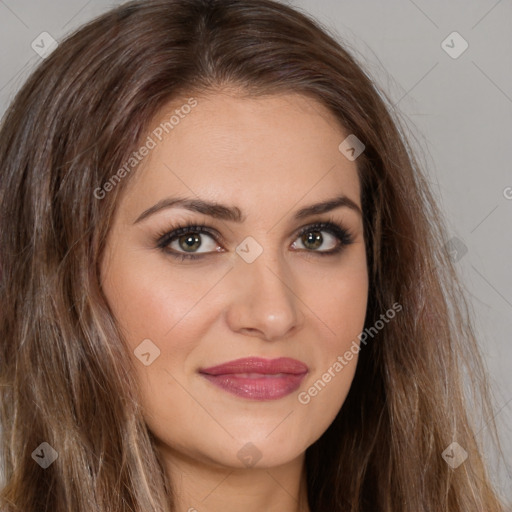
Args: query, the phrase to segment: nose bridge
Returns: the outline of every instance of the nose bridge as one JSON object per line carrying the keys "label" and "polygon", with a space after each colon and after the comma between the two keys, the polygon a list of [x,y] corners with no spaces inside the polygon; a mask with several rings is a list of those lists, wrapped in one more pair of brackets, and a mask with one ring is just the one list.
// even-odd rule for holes
{"label": "nose bridge", "polygon": [[301,317],[299,298],[295,294],[291,273],[287,272],[286,263],[278,250],[268,247],[264,248],[254,240],[247,239],[238,246],[232,278],[236,289],[233,293],[228,317],[232,324],[232,328],[236,330],[255,330],[268,339],[272,339],[285,336],[289,330],[298,325]]}

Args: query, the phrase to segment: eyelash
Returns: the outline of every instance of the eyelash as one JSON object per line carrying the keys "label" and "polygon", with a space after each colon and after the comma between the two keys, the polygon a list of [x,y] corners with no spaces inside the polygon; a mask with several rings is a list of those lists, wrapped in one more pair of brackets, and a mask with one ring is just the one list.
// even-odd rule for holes
{"label": "eyelash", "polygon": [[[159,233],[155,237],[157,247],[174,258],[180,261],[189,260],[196,260],[213,253],[188,254],[176,252],[167,248],[176,238],[188,233],[204,233],[209,235],[218,243],[217,238],[223,239],[218,233],[204,224],[195,224],[189,223],[182,226],[176,226]],[[349,230],[345,228],[332,219],[325,222],[319,222],[308,225],[299,230],[295,238],[300,237],[307,233],[315,231],[325,231],[332,235],[339,240],[340,244],[334,249],[327,251],[318,251],[305,249],[305,251],[321,256],[333,256],[338,254],[347,246],[353,243],[353,237]]]}

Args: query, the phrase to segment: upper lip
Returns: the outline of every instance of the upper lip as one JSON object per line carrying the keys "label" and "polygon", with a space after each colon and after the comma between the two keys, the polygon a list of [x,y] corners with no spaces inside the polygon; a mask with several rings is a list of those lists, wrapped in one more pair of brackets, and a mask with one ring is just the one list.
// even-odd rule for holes
{"label": "upper lip", "polygon": [[235,360],[208,368],[200,369],[200,373],[205,373],[213,376],[227,374],[251,373],[268,374],[279,374],[279,373],[300,375],[307,372],[308,368],[305,364],[297,360],[291,358],[283,357],[275,359],[266,359],[254,357],[248,357]]}

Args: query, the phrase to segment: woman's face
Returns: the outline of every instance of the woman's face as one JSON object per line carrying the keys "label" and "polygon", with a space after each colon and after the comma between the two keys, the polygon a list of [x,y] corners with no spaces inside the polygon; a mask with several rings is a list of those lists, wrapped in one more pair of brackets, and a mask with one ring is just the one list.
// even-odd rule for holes
{"label": "woman's face", "polygon": [[[358,334],[362,331],[366,312],[368,285],[359,184],[355,161],[347,159],[338,147],[350,133],[342,131],[329,112],[319,102],[294,94],[246,99],[218,93],[196,97],[197,106],[181,109],[178,123],[161,136],[162,126],[187,100],[174,102],[155,119],[141,163],[121,196],[102,262],[102,282],[105,295],[122,330],[137,371],[147,424],[170,459],[174,456],[227,467],[270,467],[294,461],[326,430],[341,408],[351,384],[357,361]],[[177,235],[164,235],[186,224],[205,226],[190,228]],[[334,228],[313,225],[330,221]],[[170,204],[179,197],[186,202]],[[234,361],[232,366],[213,368]],[[349,350],[353,359],[343,356]]]}

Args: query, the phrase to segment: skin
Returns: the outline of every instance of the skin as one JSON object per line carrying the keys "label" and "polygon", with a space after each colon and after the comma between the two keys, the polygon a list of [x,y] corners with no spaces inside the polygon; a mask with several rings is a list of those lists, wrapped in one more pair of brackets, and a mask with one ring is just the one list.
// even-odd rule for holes
{"label": "skin", "polygon": [[[361,208],[360,186],[355,162],[347,160],[337,147],[348,135],[324,106],[312,99],[294,93],[247,99],[231,91],[197,95],[198,104],[148,155],[131,178],[121,196],[101,264],[103,291],[120,325],[136,368],[147,425],[158,441],[167,472],[175,488],[179,511],[307,511],[304,475],[304,451],[322,435],[337,415],[349,391],[357,361],[357,354],[307,404],[299,403],[298,394],[308,390],[350,347],[363,328],[367,304],[368,279],[361,214],[346,206],[296,221],[293,217],[298,209],[343,194]],[[198,369],[249,356],[272,358],[287,356],[304,362],[310,369],[298,390],[278,400],[248,400],[218,389],[198,373]],[[187,221],[208,226],[220,233],[222,241],[201,233],[201,246],[194,251],[204,254],[203,259],[178,261],[157,246],[158,234]],[[241,224],[174,207],[161,210],[136,223],[138,216],[163,198],[177,195],[198,198],[238,207],[247,218]],[[322,229],[323,242],[316,249],[298,236],[299,228],[331,219],[350,231],[354,240],[337,255],[323,256],[317,253],[335,248],[339,241]],[[234,250],[248,235],[255,239],[264,252],[249,264]],[[160,349],[160,355],[146,367],[133,352],[147,338]],[[262,457],[251,467],[236,455],[249,442],[256,448],[245,448]],[[167,105],[154,120],[155,127],[186,100]],[[187,246],[174,239],[171,249],[185,254]]]}

